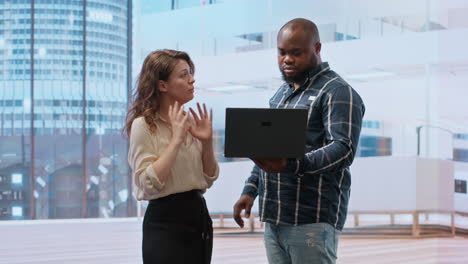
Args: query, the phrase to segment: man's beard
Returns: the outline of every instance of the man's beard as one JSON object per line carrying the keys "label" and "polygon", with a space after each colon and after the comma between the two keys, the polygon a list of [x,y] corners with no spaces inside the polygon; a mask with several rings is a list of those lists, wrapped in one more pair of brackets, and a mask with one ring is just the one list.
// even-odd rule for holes
{"label": "man's beard", "polygon": [[282,76],[282,78],[285,82],[290,83],[302,84],[308,76],[308,71],[306,71],[300,72],[293,76],[287,76],[283,70],[281,69],[280,69]]}

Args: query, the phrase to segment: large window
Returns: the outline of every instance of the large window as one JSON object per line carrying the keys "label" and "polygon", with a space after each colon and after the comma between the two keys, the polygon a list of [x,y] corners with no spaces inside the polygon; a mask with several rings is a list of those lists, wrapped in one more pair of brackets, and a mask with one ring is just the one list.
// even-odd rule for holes
{"label": "large window", "polygon": [[45,0],[0,0],[0,219],[35,219],[93,217],[118,217],[135,215],[136,202],[132,193],[132,183],[127,162],[127,141],[121,134],[127,109],[127,97],[143,60],[150,51],[167,48],[188,51],[196,66],[196,98],[190,105],[201,101],[214,109],[215,152],[222,166],[247,159],[228,159],[223,156],[225,108],[230,107],[268,107],[269,100],[283,82],[277,65],[276,36],[280,27],[291,18],[300,17],[311,19],[318,25],[322,44],[321,57],[363,97],[366,109],[357,157],[392,156],[404,157],[419,156],[432,159],[446,159],[465,164],[468,159],[468,125],[466,115],[468,53],[464,52],[468,42],[467,2],[461,1],[425,0],[406,1],[402,0],[302,1],[291,2],[279,0],[208,0],[204,1],[178,0],[149,1],[113,0],[73,0],[67,1]]}
{"label": "large window", "polygon": [[[139,61],[150,51],[162,48],[171,48],[187,51],[193,58],[197,68],[196,77],[197,98],[215,107],[215,129],[222,133],[224,126],[224,112],[226,107],[267,107],[269,99],[282,82],[276,61],[276,36],[280,27],[291,18],[300,17],[311,19],[318,25],[322,44],[321,55],[363,98],[367,108],[363,128],[359,156],[413,156],[418,155],[430,158],[450,159],[464,155],[462,151],[454,150],[452,134],[468,132],[468,124],[462,111],[464,103],[461,95],[467,94],[464,84],[467,80],[465,57],[460,43],[466,43],[464,36],[468,27],[462,11],[468,8],[462,1],[421,0],[411,1],[379,1],[361,0],[334,2],[312,1],[298,1],[293,5],[286,1],[272,0],[240,1],[217,1],[214,6],[194,5],[182,10],[159,12],[147,8],[143,11],[139,36],[142,52]],[[222,136],[220,142],[217,153],[222,153]],[[164,24],[164,27],[153,27],[154,24]],[[145,5],[159,6],[145,1]],[[227,160],[219,156],[223,162]]]}
{"label": "large window", "polygon": [[121,132],[127,108],[127,93],[129,89],[130,45],[132,36],[129,29],[132,9],[128,1],[95,0],[79,1],[0,1],[0,48],[3,53],[0,60],[0,219],[41,219],[95,217],[114,217],[134,215],[134,200],[131,195],[131,183],[126,159],[127,143]]}

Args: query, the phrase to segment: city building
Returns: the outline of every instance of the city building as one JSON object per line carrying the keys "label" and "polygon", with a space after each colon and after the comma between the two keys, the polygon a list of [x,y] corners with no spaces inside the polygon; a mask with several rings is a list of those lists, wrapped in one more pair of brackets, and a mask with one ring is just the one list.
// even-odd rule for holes
{"label": "city building", "polygon": [[124,216],[131,214],[130,185],[126,160],[127,142],[122,136],[121,130],[126,113],[128,93],[131,83],[132,7],[130,0],[1,0],[0,5],[0,177],[0,219],[31,219]]}

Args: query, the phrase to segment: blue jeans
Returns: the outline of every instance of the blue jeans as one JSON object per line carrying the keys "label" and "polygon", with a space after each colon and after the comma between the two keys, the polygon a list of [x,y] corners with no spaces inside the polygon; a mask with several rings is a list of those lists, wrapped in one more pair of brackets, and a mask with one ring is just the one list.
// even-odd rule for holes
{"label": "blue jeans", "polygon": [[265,228],[265,245],[269,264],[306,264],[310,263],[317,264],[332,264],[336,263],[337,255],[337,250],[339,234],[342,233],[329,224],[325,223],[318,223],[293,226],[277,225],[266,223]]}

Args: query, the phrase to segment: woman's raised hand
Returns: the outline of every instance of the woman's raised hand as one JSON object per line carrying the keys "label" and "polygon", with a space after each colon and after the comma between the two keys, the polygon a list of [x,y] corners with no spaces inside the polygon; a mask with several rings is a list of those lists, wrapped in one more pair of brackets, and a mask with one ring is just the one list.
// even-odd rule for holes
{"label": "woman's raised hand", "polygon": [[186,137],[187,132],[189,128],[189,124],[188,120],[189,116],[188,114],[184,112],[183,106],[179,106],[179,103],[176,101],[174,104],[169,106],[169,111],[168,115],[172,130],[172,140],[179,144],[183,143]]}
{"label": "woman's raised hand", "polygon": [[198,114],[190,107],[190,111],[194,119],[195,124],[190,127],[189,132],[196,138],[203,142],[207,142],[212,140],[213,135],[212,128],[213,112],[211,108],[208,114],[208,112],[205,104],[203,104],[203,110],[199,103],[197,103]]}

